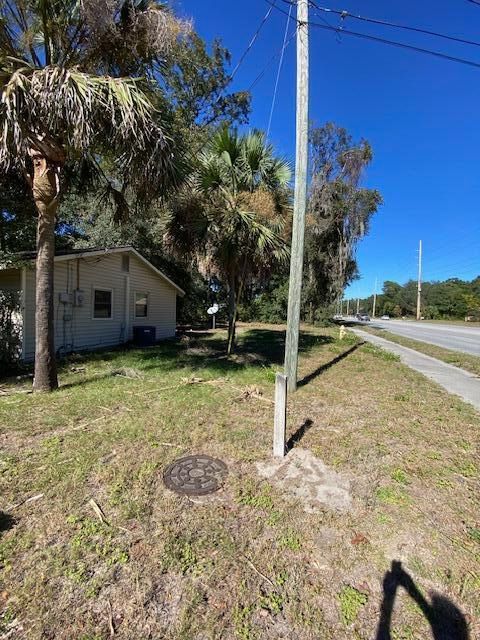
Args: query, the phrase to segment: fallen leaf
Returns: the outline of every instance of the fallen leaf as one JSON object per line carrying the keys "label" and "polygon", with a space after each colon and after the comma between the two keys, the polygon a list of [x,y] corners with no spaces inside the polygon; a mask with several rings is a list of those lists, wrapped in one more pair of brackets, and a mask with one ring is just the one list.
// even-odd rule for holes
{"label": "fallen leaf", "polygon": [[361,533],[356,533],[354,537],[351,540],[351,544],[355,545],[364,544],[368,544],[369,542],[368,538],[363,534]]}

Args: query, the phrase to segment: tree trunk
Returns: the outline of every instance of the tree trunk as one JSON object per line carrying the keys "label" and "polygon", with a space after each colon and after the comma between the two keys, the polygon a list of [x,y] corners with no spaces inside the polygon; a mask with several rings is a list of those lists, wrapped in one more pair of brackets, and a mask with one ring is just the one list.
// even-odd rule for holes
{"label": "tree trunk", "polygon": [[235,282],[235,278],[231,278],[229,284],[228,314],[229,316],[228,332],[227,349],[227,355],[231,355],[234,346],[235,334],[236,313],[237,305],[237,300]]}
{"label": "tree trunk", "polygon": [[38,213],[37,236],[36,281],[35,354],[35,367],[33,388],[35,392],[48,392],[58,388],[58,383],[54,341],[54,281],[55,223],[58,206],[58,198],[59,186],[58,175],[61,164],[50,160],[40,151],[32,150],[31,154],[34,167],[32,186],[33,196]]}

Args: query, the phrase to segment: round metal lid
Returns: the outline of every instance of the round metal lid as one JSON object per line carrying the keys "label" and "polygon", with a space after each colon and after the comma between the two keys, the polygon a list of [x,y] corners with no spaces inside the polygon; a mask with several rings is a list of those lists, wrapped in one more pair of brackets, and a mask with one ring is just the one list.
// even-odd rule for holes
{"label": "round metal lid", "polygon": [[165,469],[163,476],[164,483],[171,490],[183,495],[196,495],[198,496],[213,493],[222,487],[228,472],[226,465],[220,460],[211,457],[206,455],[192,455],[176,460]]}

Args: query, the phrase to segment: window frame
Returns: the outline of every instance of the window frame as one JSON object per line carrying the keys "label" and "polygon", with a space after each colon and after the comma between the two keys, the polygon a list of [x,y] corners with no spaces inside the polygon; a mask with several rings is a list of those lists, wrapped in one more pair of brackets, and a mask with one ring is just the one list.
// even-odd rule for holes
{"label": "window frame", "polygon": [[[92,320],[109,321],[113,320],[114,314],[114,292],[113,288],[104,287],[96,286],[92,286]],[[111,294],[110,315],[109,317],[95,317],[95,291],[109,292]]]}
{"label": "window frame", "polygon": [[[133,314],[134,320],[140,320],[149,318],[150,303],[150,292],[144,291],[134,290],[134,295]],[[137,301],[136,300],[137,294],[146,297],[147,301],[147,311],[146,315],[142,316],[136,316]]]}

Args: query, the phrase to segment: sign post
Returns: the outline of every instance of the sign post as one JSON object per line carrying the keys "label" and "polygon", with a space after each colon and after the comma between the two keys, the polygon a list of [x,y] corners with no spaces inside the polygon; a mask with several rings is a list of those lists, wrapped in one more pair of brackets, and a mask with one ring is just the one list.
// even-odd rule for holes
{"label": "sign post", "polygon": [[217,303],[213,303],[215,304],[207,310],[207,314],[212,315],[212,329],[215,330],[216,326],[216,321],[215,319],[217,311],[218,313],[219,308]]}

